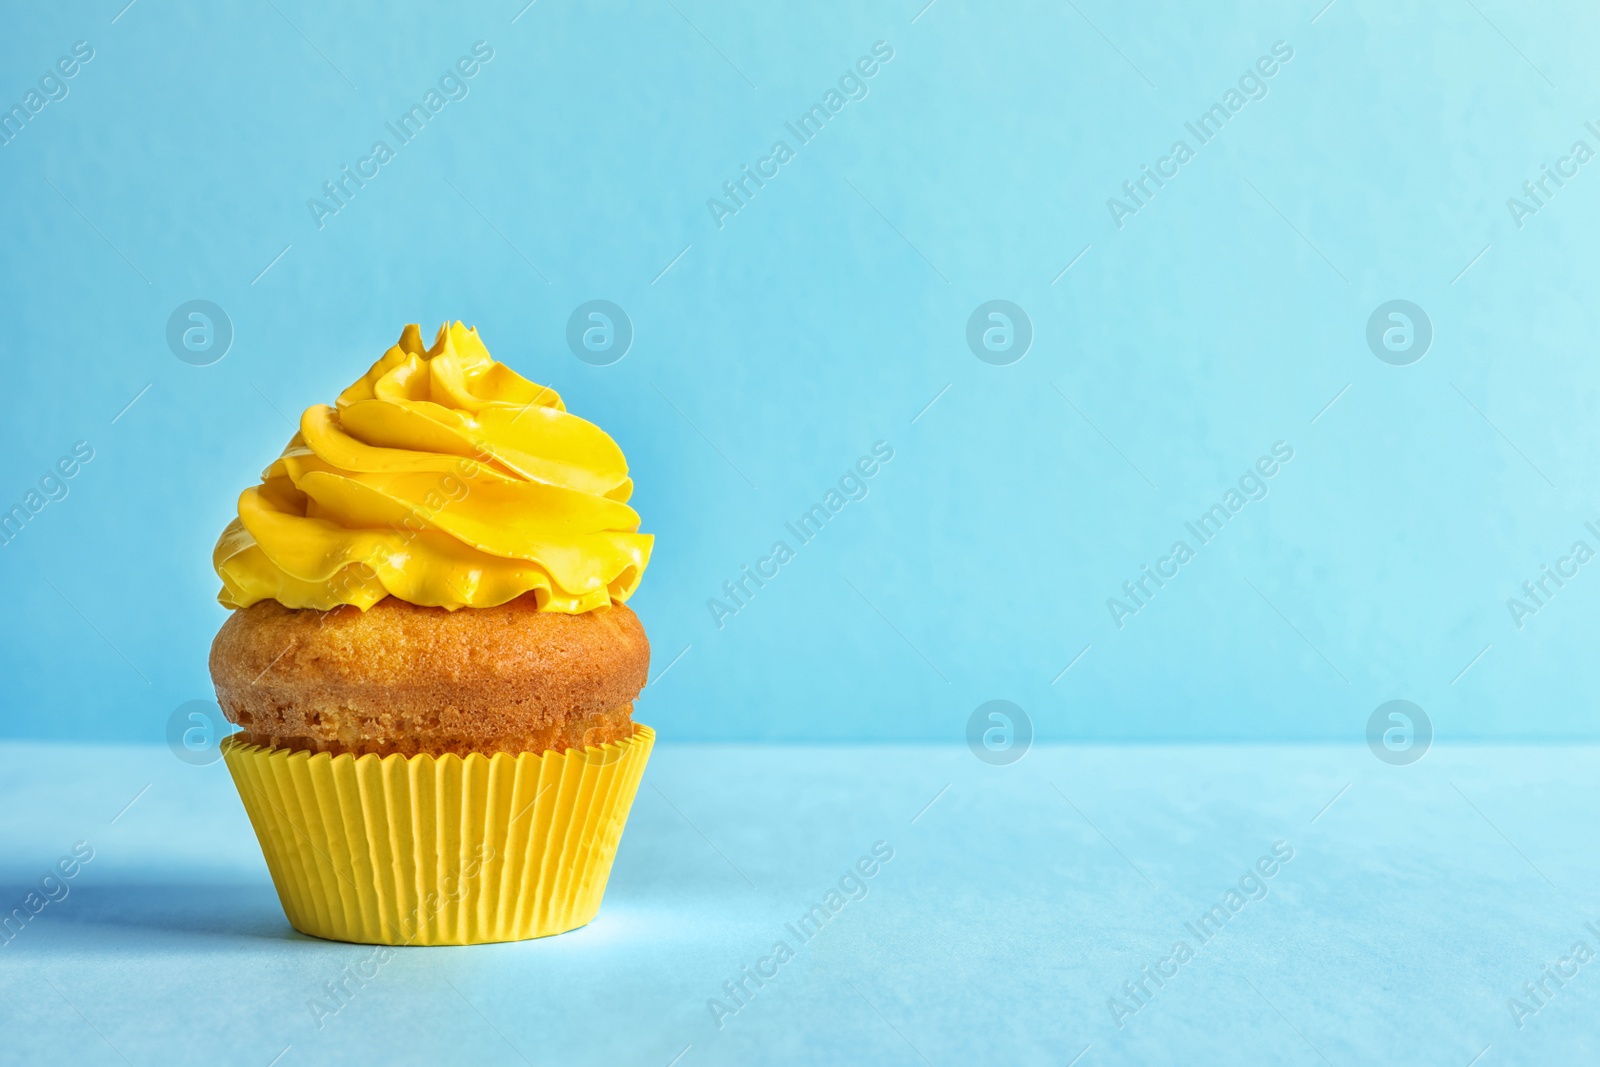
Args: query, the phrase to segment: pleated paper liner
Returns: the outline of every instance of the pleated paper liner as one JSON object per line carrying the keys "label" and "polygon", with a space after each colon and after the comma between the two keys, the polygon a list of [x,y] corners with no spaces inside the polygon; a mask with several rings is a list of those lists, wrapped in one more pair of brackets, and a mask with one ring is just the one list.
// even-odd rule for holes
{"label": "pleated paper liner", "polygon": [[481,755],[355,756],[264,748],[227,738],[222,751],[257,835],[287,918],[296,929],[318,937],[360,943],[399,945],[460,945],[535,938],[568,931],[588,923],[598,911],[615,853],[655,738],[653,729],[637,723],[633,736],[617,743],[562,752]]}

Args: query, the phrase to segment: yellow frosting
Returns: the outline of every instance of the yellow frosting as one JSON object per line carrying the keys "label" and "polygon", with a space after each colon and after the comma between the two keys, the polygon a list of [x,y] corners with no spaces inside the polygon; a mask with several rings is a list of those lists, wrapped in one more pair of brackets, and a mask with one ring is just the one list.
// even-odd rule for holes
{"label": "yellow frosting", "polygon": [[220,536],[212,561],[223,582],[220,603],[238,609],[269,597],[290,608],[330,609],[347,603],[364,610],[388,595],[422,606],[492,607],[532,591],[539,609],[577,614],[629,598],[648,563],[653,537],[638,532],[639,516],[627,503],[633,486],[617,443],[596,426],[567,412],[558,394],[521,377],[491,357],[475,331],[458,323],[442,326],[432,347],[424,349],[418,325],[406,326],[399,341],[331,406],[310,406],[284,452],[238,500],[238,516]]}

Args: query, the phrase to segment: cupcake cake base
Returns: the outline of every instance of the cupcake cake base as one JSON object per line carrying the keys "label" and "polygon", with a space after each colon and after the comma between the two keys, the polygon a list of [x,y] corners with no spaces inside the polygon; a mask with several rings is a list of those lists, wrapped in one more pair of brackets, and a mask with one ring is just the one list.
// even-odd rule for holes
{"label": "cupcake cake base", "polygon": [[613,860],[655,737],[650,727],[634,723],[631,736],[599,746],[514,754],[335,755],[253,745],[236,737],[223,742],[223,754],[260,843],[286,915],[295,928],[309,935],[348,942],[394,945],[463,945],[544,937],[586,925],[598,911]]}

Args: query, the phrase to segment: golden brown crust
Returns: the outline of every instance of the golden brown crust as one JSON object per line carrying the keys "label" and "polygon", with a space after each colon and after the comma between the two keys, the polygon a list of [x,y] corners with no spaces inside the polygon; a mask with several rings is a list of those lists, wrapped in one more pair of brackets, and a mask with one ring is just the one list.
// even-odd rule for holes
{"label": "golden brown crust", "polygon": [[391,754],[541,751],[602,744],[632,735],[631,705],[647,680],[650,647],[636,615],[623,604],[578,615],[536,611],[531,595],[494,608],[448,610],[415,606],[390,596],[363,613],[348,605],[328,612],[287,608],[269,599],[232,613],[214,640],[209,663],[221,708],[252,743],[316,751]]}

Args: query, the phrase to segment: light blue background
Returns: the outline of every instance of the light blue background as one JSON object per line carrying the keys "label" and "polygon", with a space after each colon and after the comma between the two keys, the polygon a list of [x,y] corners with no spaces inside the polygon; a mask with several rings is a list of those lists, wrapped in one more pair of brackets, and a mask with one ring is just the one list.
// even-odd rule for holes
{"label": "light blue background", "polygon": [[[158,741],[172,708],[210,693],[205,651],[222,618],[209,553],[240,492],[279,451],[300,408],[332,399],[413,321],[476,323],[493,353],[614,434],[630,458],[656,555],[633,604],[650,630],[658,675],[637,709],[667,739],[960,740],[971,709],[991,697],[1019,702],[1042,738],[1359,740],[1376,704],[1400,696],[1426,707],[1442,739],[1591,737],[1599,565],[1591,564],[1519,632],[1505,602],[1600,519],[1595,497],[1594,257],[1600,162],[1591,163],[1519,230],[1504,203],[1600,119],[1590,8],[1506,3],[1165,4],[815,3],[789,5],[501,3],[405,12],[283,1],[183,5],[110,2],[9,11],[0,44],[0,102],[10,106],[78,39],[96,56],[0,155],[6,386],[0,444],[0,505],[11,506],[79,439],[96,457],[0,554],[4,737]],[[1119,631],[1105,603],[1279,439],[1296,457],[1180,576]],[[705,604],[878,439],[895,459],[745,610],[717,629]],[[469,88],[320,231],[305,204],[480,39],[496,51]],[[705,203],[881,39],[895,58],[720,231]],[[1120,231],[1105,204],[1280,39],[1295,58]],[[626,307],[637,337],[621,363],[591,368],[565,348],[567,315],[592,297]],[[997,297],[1025,307],[1036,333],[1031,352],[1007,368],[980,363],[963,339],[969,313]],[[1395,297],[1421,304],[1436,331],[1427,357],[1405,368],[1379,362],[1363,339],[1368,314]],[[168,314],[196,297],[224,306],[237,334],[222,362],[193,368],[165,347]]]}

